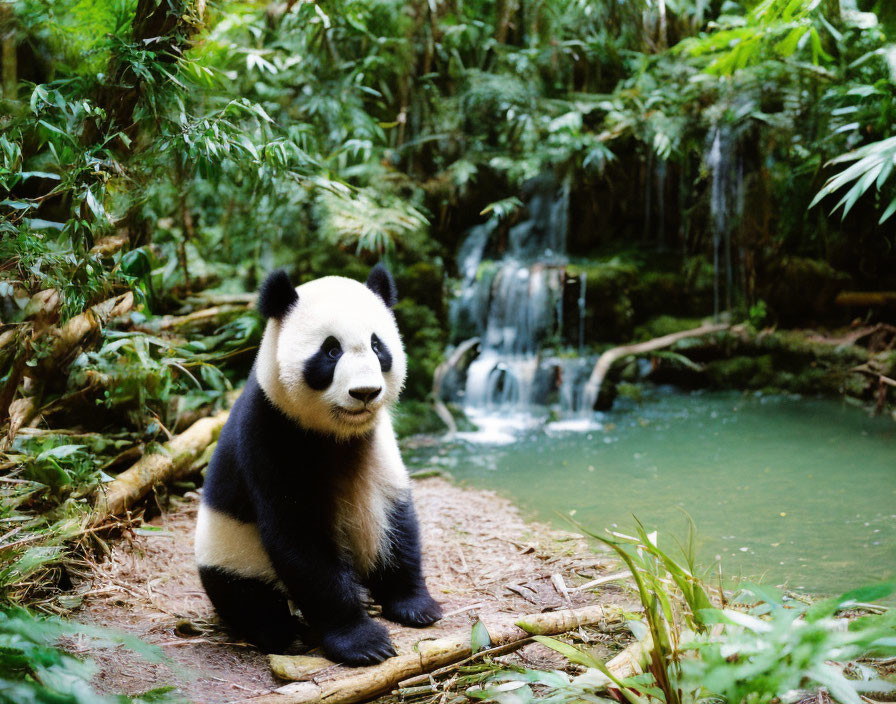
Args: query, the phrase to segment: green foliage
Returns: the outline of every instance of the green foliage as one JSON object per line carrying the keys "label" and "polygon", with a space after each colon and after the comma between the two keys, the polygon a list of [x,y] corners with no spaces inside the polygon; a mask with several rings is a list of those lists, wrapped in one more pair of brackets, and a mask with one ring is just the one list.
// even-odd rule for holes
{"label": "green foliage", "polygon": [[413,237],[419,238],[427,223],[422,213],[403,201],[394,197],[387,199],[381,204],[369,190],[361,190],[353,193],[335,190],[323,192],[319,198],[321,230],[323,236],[331,245],[353,251],[359,255],[365,253],[383,255],[395,249],[397,243],[404,241],[405,245],[414,246]]}
{"label": "green foliage", "polygon": [[[639,523],[637,537],[612,533],[610,539],[588,533],[613,549],[630,570],[644,614],[628,622],[639,643],[645,673],[621,679],[586,650],[554,638],[535,638],[586,670],[573,678],[563,673],[524,669],[499,671],[484,684],[467,693],[473,698],[516,703],[539,700],[554,703],[587,701],[606,702],[617,700],[619,695],[632,704],[715,701],[737,704],[766,704],[792,697],[798,690],[809,691],[822,687],[840,704],[859,704],[861,692],[891,692],[895,686],[877,673],[870,658],[889,658],[896,648],[896,613],[882,609],[856,619],[837,616],[892,594],[896,585],[886,584],[855,590],[836,598],[811,605],[767,587],[745,584],[730,603],[721,592],[708,586],[694,574],[695,532],[691,523],[687,545],[680,546],[683,558],[677,561],[659,547],[656,533],[646,533]],[[619,694],[612,700],[606,694],[609,687]],[[536,694],[529,683],[541,685]]]}
{"label": "green foliage", "polygon": [[748,317],[750,323],[753,328],[758,329],[764,324],[767,318],[768,314],[767,306],[764,300],[760,299],[749,308]]}
{"label": "green foliage", "polygon": [[820,28],[839,38],[839,33],[821,17],[820,0],[759,0],[745,14],[722,14],[715,23],[715,31],[683,40],[676,49],[695,57],[707,57],[711,59],[704,70],[715,75],[730,76],[737,71],[769,59],[788,59],[799,53],[808,54],[813,64],[832,61],[832,57],[823,49]]}
{"label": "green foliage", "polygon": [[394,310],[399,327],[403,331],[404,342],[410,352],[406,385],[408,396],[415,399],[426,398],[432,388],[432,376],[436,366],[441,362],[446,340],[445,332],[439,321],[438,316],[431,306],[405,299],[398,302]]}
{"label": "green foliage", "polygon": [[860,704],[862,692],[893,690],[893,685],[878,676],[870,666],[857,665],[849,677],[842,665],[832,664],[854,662],[863,657],[893,654],[896,631],[896,614],[870,615],[848,622],[835,620],[834,615],[859,603],[880,599],[894,592],[891,584],[857,590],[811,607],[801,602],[783,598],[776,590],[747,584],[739,594],[739,602],[753,605],[748,610],[734,609],[710,610],[703,615],[705,623],[722,625],[722,637],[695,641],[689,647],[697,651],[699,657],[682,659],[682,681],[686,688],[698,691],[702,688],[730,702],[771,702],[788,691],[824,687],[835,700],[844,704]]}
{"label": "green foliage", "polygon": [[[830,161],[830,165],[854,162],[853,164],[828,180],[813,201],[810,207],[815,205],[826,196],[834,193],[851,183],[852,185],[833,210],[843,207],[843,218],[847,215],[862,195],[871,190],[872,186],[879,192],[883,190],[896,164],[896,136],[887,139],[872,143],[838,157]],[[896,196],[893,196],[880,218],[880,225],[888,220],[896,211]]]}
{"label": "green foliage", "polygon": [[[116,696],[97,693],[90,683],[96,669],[92,661],[80,659],[73,654],[74,647],[110,648],[122,645],[149,662],[169,662],[159,649],[148,645],[133,636],[119,635],[103,629],[64,621],[53,617],[38,618],[23,609],[0,609],[0,702],[11,704],[148,704],[152,702],[183,702],[183,698],[176,695],[172,688],[162,688],[134,696]],[[60,640],[67,641],[69,648],[59,647]]]}
{"label": "green foliage", "polygon": [[418,434],[436,434],[445,432],[445,424],[434,411],[432,403],[424,401],[406,400],[399,403],[393,415],[393,424],[397,437],[402,438]]}

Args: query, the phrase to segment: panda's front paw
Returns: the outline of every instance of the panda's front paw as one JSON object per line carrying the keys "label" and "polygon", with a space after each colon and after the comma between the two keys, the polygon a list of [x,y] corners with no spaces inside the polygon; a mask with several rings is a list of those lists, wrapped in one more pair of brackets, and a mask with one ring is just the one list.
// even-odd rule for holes
{"label": "panda's front paw", "polygon": [[442,618],[442,610],[440,606],[426,591],[407,597],[399,598],[383,604],[383,617],[406,626],[422,628],[428,626]]}
{"label": "panda's front paw", "polygon": [[354,666],[363,666],[376,664],[396,654],[386,629],[383,625],[366,617],[350,625],[326,631],[322,636],[322,646],[328,658],[334,661]]}

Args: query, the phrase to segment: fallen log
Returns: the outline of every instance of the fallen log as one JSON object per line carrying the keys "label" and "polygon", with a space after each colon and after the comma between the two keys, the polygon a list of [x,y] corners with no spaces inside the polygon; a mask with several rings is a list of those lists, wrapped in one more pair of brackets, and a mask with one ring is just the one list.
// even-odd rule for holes
{"label": "fallen log", "polygon": [[445,375],[459,364],[463,357],[471,351],[480,341],[480,337],[473,337],[461,343],[453,352],[450,357],[438,365],[434,371],[433,376],[432,394],[435,412],[447,427],[450,436],[458,432],[456,422],[445,404],[441,399],[442,385]]}
{"label": "fallen log", "polygon": [[896,387],[896,380],[889,377],[872,368],[868,363],[851,368],[850,371],[863,373],[877,378],[881,384]]}
{"label": "fallen log", "polygon": [[72,355],[91,335],[99,333],[103,325],[115,318],[127,313],[133,308],[134,302],[133,293],[128,292],[101,302],[93,306],[86,311],[72,318],[58,330],[53,330],[48,333],[54,337],[50,354],[39,362],[39,370],[41,374],[49,373],[61,362]]}
{"label": "fallen log", "polygon": [[195,462],[218,437],[230,411],[221,411],[216,415],[198,420],[185,431],[161,446],[158,451],[145,455],[132,466],[100,489],[95,498],[91,525],[99,525],[109,517],[122,513],[131,507],[157,485],[173,481],[189,474]]}
{"label": "fallen log", "polygon": [[210,330],[218,328],[249,309],[246,305],[223,304],[208,308],[197,310],[184,315],[167,315],[149,322],[139,327],[152,332],[165,331],[181,331],[185,329],[194,330]]}
{"label": "fallen log", "polygon": [[841,307],[873,307],[896,306],[896,291],[879,291],[875,292],[843,291],[837,295],[834,304]]}
{"label": "fallen log", "polygon": [[584,388],[585,408],[593,408],[598,398],[604,379],[615,362],[625,357],[658,350],[668,347],[686,338],[695,337],[728,330],[731,326],[727,324],[707,324],[697,328],[666,335],[643,342],[613,348],[604,352],[599,358]]}
{"label": "fallen log", "polygon": [[189,305],[200,309],[214,306],[231,305],[239,305],[245,307],[253,307],[257,299],[257,293],[219,294],[210,294],[206,292],[201,292],[197,294],[189,297],[184,301]]}
{"label": "fallen log", "polygon": [[[366,701],[390,691],[402,681],[466,659],[472,655],[470,629],[464,629],[451,637],[419,641],[410,652],[400,654],[375,666],[351,671],[348,675],[324,682],[304,681],[292,683],[270,693],[243,700],[249,704],[355,704]],[[622,609],[594,605],[577,609],[523,616],[513,624],[506,623],[487,625],[492,648],[509,647],[517,643],[522,645],[534,635],[558,635],[580,626],[622,622]],[[278,665],[278,675],[287,672],[287,656],[271,656]]]}
{"label": "fallen log", "polygon": [[[0,389],[0,421],[10,420],[5,442],[6,447],[12,442],[18,430],[34,420],[40,414],[43,385],[49,376],[57,373],[91,338],[99,336],[103,326],[111,320],[129,312],[134,307],[134,297],[132,291],[98,303],[82,313],[72,318],[60,328],[46,327],[37,336],[42,339],[46,336],[52,338],[49,354],[36,360],[36,365],[30,369],[25,366],[32,363],[30,341],[21,348],[18,352],[5,386]],[[51,298],[58,295],[52,290],[47,290],[31,298],[51,311],[56,304]],[[14,401],[19,383],[23,378],[30,378],[36,383],[28,395]],[[4,341],[8,342],[8,337],[4,336]]]}

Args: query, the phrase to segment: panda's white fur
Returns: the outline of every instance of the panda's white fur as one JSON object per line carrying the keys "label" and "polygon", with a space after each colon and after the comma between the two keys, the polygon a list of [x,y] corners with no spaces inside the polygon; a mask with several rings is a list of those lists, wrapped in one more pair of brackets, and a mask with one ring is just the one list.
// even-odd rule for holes
{"label": "panda's white fur", "polygon": [[[360,574],[368,574],[385,551],[389,507],[409,491],[409,479],[397,445],[389,411],[398,398],[406,376],[406,358],[393,314],[379,297],[364,285],[349,278],[330,276],[297,286],[298,301],[281,320],[269,318],[256,361],[256,372],[261,389],[275,406],[306,428],[343,439],[373,431],[373,437],[362,468],[339,487],[336,530],[340,548],[351,556]],[[258,528],[254,523],[245,523],[201,503],[195,532],[195,553],[199,566],[218,567],[238,575],[277,583],[277,575],[262,544]],[[305,381],[304,364],[330,335],[342,343],[343,355],[336,366],[333,382],[323,391],[312,390]],[[380,395],[367,405],[368,412],[356,416],[349,413],[364,408],[364,404],[348,394],[353,387],[383,387]],[[384,373],[369,343],[374,332],[384,342],[392,356],[392,368]]]}
{"label": "panda's white fur", "polygon": [[263,581],[278,584],[279,580],[268,555],[263,546],[258,528],[255,523],[245,523],[201,503],[197,518],[194,549],[197,562],[200,566],[221,567],[241,576],[259,579]]}

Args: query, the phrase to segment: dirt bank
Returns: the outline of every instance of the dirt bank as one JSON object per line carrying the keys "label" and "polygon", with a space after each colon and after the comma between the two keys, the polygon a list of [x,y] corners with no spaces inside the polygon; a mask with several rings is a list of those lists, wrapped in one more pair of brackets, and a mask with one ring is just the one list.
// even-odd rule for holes
{"label": "dirt bank", "polygon": [[[252,647],[233,639],[217,622],[213,609],[202,590],[192,560],[192,537],[198,497],[190,494],[131,538],[114,546],[110,560],[94,567],[92,579],[78,586],[85,598],[76,619],[130,632],[160,646],[186,671],[174,673],[166,666],[148,664],[124,651],[101,651],[89,653],[101,666],[96,685],[105,691],[135,693],[175,683],[189,700],[219,704],[263,693],[285,684],[272,676],[265,656]],[[427,578],[432,593],[442,603],[446,618],[422,632],[388,623],[395,644],[400,651],[423,638],[438,637],[472,625],[480,615],[498,619],[592,603],[620,602],[624,599],[619,587],[610,583],[592,591],[564,593],[563,584],[570,586],[601,575],[611,566],[608,559],[591,551],[580,538],[523,520],[514,505],[492,493],[458,487],[442,478],[434,477],[414,481],[414,494],[421,522]],[[549,650],[534,644],[511,656],[526,664],[564,666]],[[613,637],[596,633],[581,634],[595,646],[614,646]],[[335,666],[315,677],[335,677],[345,668]]]}

